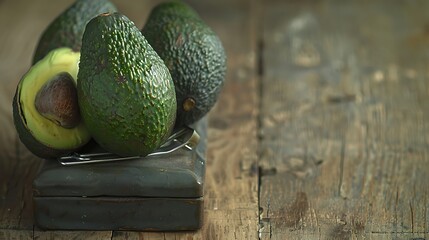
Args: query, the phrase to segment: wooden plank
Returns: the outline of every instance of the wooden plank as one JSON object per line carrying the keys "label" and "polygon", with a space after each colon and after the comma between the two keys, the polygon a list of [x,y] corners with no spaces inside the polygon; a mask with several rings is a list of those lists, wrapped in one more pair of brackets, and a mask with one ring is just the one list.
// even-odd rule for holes
{"label": "wooden plank", "polygon": [[427,177],[429,173],[428,140],[429,129],[427,124],[429,99],[427,82],[429,77],[427,69],[429,47],[427,23],[429,19],[427,1],[414,2],[368,1],[363,4],[350,1],[271,1],[264,5],[264,44],[261,121],[262,130],[261,151],[260,219],[263,226],[260,230],[262,239],[407,239],[428,238],[428,184]]}
{"label": "wooden plank", "polygon": [[258,180],[256,168],[257,142],[256,136],[258,107],[256,64],[256,34],[252,17],[256,8],[255,1],[246,1],[220,1],[212,2],[188,1],[219,36],[224,44],[228,57],[228,67],[226,84],[217,104],[209,115],[208,147],[204,197],[204,214],[205,219],[202,229],[196,232],[148,233],[126,232],[114,232],[113,239],[250,239],[257,239],[258,229]]}
{"label": "wooden plank", "polygon": [[77,239],[75,240],[81,239],[96,240],[100,240],[111,239],[112,235],[112,231],[41,231],[36,230],[34,233],[33,239],[66,239],[64,240],[71,239]]}
{"label": "wooden plank", "polygon": [[18,229],[20,230],[6,229],[0,229],[0,239],[3,240],[13,240],[17,239],[24,240],[28,240],[33,239],[33,230],[26,230]]}

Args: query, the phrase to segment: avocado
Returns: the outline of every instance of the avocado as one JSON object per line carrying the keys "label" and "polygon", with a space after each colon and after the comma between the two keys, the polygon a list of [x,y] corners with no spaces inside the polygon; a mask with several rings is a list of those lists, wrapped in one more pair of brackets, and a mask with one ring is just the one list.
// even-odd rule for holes
{"label": "avocado", "polygon": [[226,72],[226,55],[224,49],[220,40],[216,34],[199,16],[191,7],[179,1],[162,2],[154,8],[151,12],[142,31],[147,40],[164,61],[172,76],[175,86],[177,102],[177,114],[176,127],[183,125],[189,125],[200,119],[209,112],[216,102],[223,86]]}
{"label": "avocado", "polygon": [[33,58],[33,64],[40,60],[42,58],[49,52],[54,49],[62,47],[67,47],[72,49],[75,51],[79,51],[81,46],[81,39],[86,25],[88,21],[99,14],[107,12],[113,12],[117,11],[116,7],[108,0],[77,0],[63,12],[53,20],[49,26],[43,32],[36,48]]}
{"label": "avocado", "polygon": [[162,60],[148,43],[133,22],[119,12],[100,15],[92,19],[87,25],[83,35],[77,87],[78,93],[78,101],[81,115],[93,138],[99,145],[108,151],[121,156],[147,155],[160,147],[170,135],[175,122],[176,100],[174,85],[170,73]]}
{"label": "avocado", "polygon": [[[55,158],[69,153],[75,151],[87,143],[90,139],[89,133],[81,120],[79,113],[77,96],[76,83],[80,53],[75,52],[68,48],[60,48],[52,51],[42,59],[32,66],[22,78],[18,84],[13,101],[13,115],[14,123],[21,141],[33,154],[42,158]],[[64,80],[62,76],[68,77]],[[64,122],[66,126],[61,126]]]}

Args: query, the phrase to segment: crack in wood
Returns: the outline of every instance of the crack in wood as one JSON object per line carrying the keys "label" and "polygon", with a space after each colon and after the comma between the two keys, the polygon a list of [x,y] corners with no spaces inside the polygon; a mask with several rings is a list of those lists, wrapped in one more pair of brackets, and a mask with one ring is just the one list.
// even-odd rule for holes
{"label": "crack in wood", "polygon": [[328,95],[327,100],[329,103],[336,104],[344,103],[353,102],[356,100],[356,95],[354,94],[344,94],[346,95],[329,96]]}
{"label": "crack in wood", "polygon": [[[257,73],[257,100],[258,114],[256,118],[257,136],[257,145],[258,147],[257,152],[258,160],[261,159],[262,154],[261,147],[261,143],[264,137],[264,135],[262,131],[263,127],[262,110],[263,88],[264,62],[263,56],[264,46],[264,42],[262,34],[262,29],[257,29],[256,56],[256,66],[255,66]],[[252,169],[257,169],[258,189],[258,205],[260,213],[259,216],[258,231],[258,235],[261,240],[261,232],[265,228],[264,223],[265,219],[261,215],[263,212],[263,208],[261,205],[261,187],[263,174],[264,170],[260,165],[258,161]],[[254,8],[254,19],[260,20],[263,16],[260,14],[259,1],[252,1],[252,5]],[[272,237],[271,223],[269,223],[269,237]],[[267,209],[269,212],[269,204]],[[262,25],[259,27],[262,28]],[[267,216],[268,218],[268,211]]]}
{"label": "crack in wood", "polygon": [[410,212],[411,222],[411,232],[414,232],[414,216],[413,207],[411,201],[409,203]]}
{"label": "crack in wood", "polygon": [[344,136],[341,142],[340,159],[340,170],[339,179],[338,190],[337,195],[341,197],[342,197],[342,188],[344,173],[344,165],[345,155],[346,141]]}

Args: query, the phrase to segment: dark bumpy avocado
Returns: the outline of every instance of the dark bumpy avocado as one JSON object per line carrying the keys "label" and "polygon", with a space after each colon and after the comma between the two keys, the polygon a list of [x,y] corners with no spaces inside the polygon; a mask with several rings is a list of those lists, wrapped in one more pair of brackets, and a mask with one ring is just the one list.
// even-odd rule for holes
{"label": "dark bumpy avocado", "polygon": [[33,64],[45,56],[49,52],[54,49],[61,47],[66,47],[71,48],[75,51],[79,51],[81,46],[81,39],[86,25],[89,20],[101,13],[117,11],[115,6],[107,0],[78,0],[57,17],[44,31],[40,39],[33,58]]}
{"label": "dark bumpy avocado", "polygon": [[215,103],[222,88],[224,81],[226,69],[226,58],[224,50],[220,40],[217,36],[201,19],[196,12],[187,5],[178,1],[173,1],[160,4],[153,9],[142,31],[143,34],[151,45],[164,61],[169,69],[175,84],[177,101],[177,118],[176,127],[185,124],[190,124],[198,120],[208,113]]}
{"label": "dark bumpy avocado", "polygon": [[83,119],[95,141],[102,147],[111,152],[122,156],[139,155],[147,155],[159,147],[171,133],[175,121],[176,101],[174,86],[170,73],[162,60],[147,42],[137,27],[126,17],[118,12],[111,14],[102,14],[96,17],[89,22],[83,35],[77,87],[80,111]]}
{"label": "dark bumpy avocado", "polygon": [[[49,81],[57,81],[57,76],[65,73],[72,78],[73,84],[73,88],[67,87],[65,90],[71,94],[62,94],[63,97],[76,97],[75,81],[77,79],[78,65],[80,54],[73,51],[67,48],[61,48],[52,51],[44,58],[31,67],[18,84],[13,102],[13,116],[15,125],[20,139],[29,150],[34,154],[42,158],[53,158],[61,156],[74,151],[86,144],[90,139],[89,133],[80,119],[74,119],[74,125],[65,127],[61,126],[55,121],[44,116],[36,109],[36,99],[38,95],[43,94],[43,88],[50,85]],[[56,105],[51,100],[49,105],[53,104],[54,108],[62,105],[66,102],[77,102],[77,99],[63,99],[59,96],[55,98]],[[52,113],[49,108],[54,109],[51,107],[43,104],[43,100],[38,105]],[[55,91],[62,91],[64,88],[57,86]],[[46,94],[41,97],[46,99]]]}

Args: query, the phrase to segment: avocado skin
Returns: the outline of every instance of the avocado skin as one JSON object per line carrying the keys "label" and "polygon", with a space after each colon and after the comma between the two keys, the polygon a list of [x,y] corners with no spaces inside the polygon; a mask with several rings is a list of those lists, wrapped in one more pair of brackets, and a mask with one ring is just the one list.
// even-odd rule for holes
{"label": "avocado skin", "polygon": [[[192,124],[207,114],[216,102],[223,86],[226,72],[226,55],[221,42],[216,33],[211,30],[191,7],[179,1],[172,1],[159,4],[152,10],[142,31],[147,40],[164,61],[168,68],[172,76],[175,85],[177,101],[177,114],[176,127]],[[184,110],[184,103],[187,98],[193,98],[196,104],[192,110],[188,111]]]}
{"label": "avocado skin", "polygon": [[119,13],[102,14],[89,21],[83,36],[77,88],[79,105],[82,117],[91,135],[98,144],[106,150],[121,156],[147,155],[159,147],[170,135],[175,122],[176,104],[174,85],[170,73],[162,60],[147,42],[137,27],[125,16]]}
{"label": "avocado skin", "polygon": [[61,47],[67,47],[72,49],[75,51],[80,51],[81,45],[81,39],[87,23],[91,19],[101,13],[117,11],[116,7],[108,0],[78,0],[58,16],[53,21],[43,32],[36,48],[33,58],[33,64],[41,59],[52,50]]}

